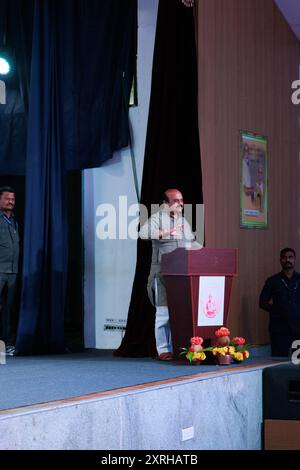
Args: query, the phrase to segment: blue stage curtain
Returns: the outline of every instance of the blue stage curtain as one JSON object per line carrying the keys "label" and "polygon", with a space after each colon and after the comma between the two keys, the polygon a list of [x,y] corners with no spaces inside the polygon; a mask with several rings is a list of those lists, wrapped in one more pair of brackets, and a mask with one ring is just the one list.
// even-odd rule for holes
{"label": "blue stage curtain", "polygon": [[26,171],[26,199],[22,293],[19,326],[16,348],[19,354],[32,354],[64,351],[64,319],[67,267],[67,225],[65,191],[67,169],[81,169],[99,166],[112,155],[114,151],[128,144],[128,107],[136,50],[137,0],[61,0],[36,0],[34,13],[28,127]]}
{"label": "blue stage curtain", "polygon": [[67,258],[67,235],[66,212],[64,189],[64,169],[61,149],[62,145],[61,105],[57,56],[59,44],[56,19],[56,13],[53,2],[36,1],[35,9],[28,125],[28,139],[26,169],[26,197],[22,299],[19,329],[17,341],[17,350],[23,354],[30,353],[59,352],[64,350],[64,316]]}
{"label": "blue stage curtain", "polygon": [[30,61],[31,51],[32,25],[33,0],[0,0],[0,47],[5,45],[9,47],[10,52],[14,58],[13,73],[11,76],[2,78],[6,85],[6,104],[0,104],[0,174],[11,175],[25,175],[27,131],[27,123]]}
{"label": "blue stage curtain", "polygon": [[113,152],[128,145],[128,105],[136,56],[137,14],[137,0],[63,0],[62,5],[62,33],[63,37],[62,48],[64,119],[64,153],[67,169],[82,169],[99,167],[102,163],[113,156]]}

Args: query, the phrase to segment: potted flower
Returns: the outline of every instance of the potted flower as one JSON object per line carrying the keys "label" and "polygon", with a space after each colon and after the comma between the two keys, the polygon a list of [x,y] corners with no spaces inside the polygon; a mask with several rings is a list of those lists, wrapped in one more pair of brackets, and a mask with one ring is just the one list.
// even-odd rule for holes
{"label": "potted flower", "polygon": [[186,359],[188,359],[191,364],[201,364],[206,358],[206,356],[202,346],[203,341],[203,337],[192,337],[190,340],[190,347],[188,348],[182,348],[181,347],[182,351],[179,355],[185,355]]}
{"label": "potted flower", "polygon": [[212,348],[212,352],[213,356],[215,356],[217,363],[221,365],[227,365],[231,363],[232,362],[232,358],[235,351],[235,348],[231,346],[216,346]]}
{"label": "potted flower", "polygon": [[236,337],[232,339],[233,346],[234,344],[235,351],[233,355],[233,359],[239,362],[249,358],[250,354],[248,350],[249,345],[245,343],[245,339],[242,337]]}
{"label": "potted flower", "polygon": [[223,347],[224,346],[228,345],[230,341],[230,330],[227,328],[222,326],[222,327],[215,331],[215,335],[217,339],[217,341],[216,345],[219,346],[219,345]]}
{"label": "potted flower", "polygon": [[216,345],[212,349],[212,353],[215,357],[218,364],[230,364],[232,361],[232,357],[231,355],[233,352],[232,346],[229,346],[230,340],[230,330],[223,326],[215,331],[216,341]]}
{"label": "potted flower", "polygon": [[216,344],[212,349],[212,353],[215,357],[218,364],[223,365],[227,365],[235,361],[240,362],[244,360],[244,359],[248,359],[250,355],[247,349],[248,345],[245,343],[245,339],[241,337],[234,337],[231,341],[230,336],[230,330],[225,327],[221,327],[220,329],[216,330],[215,335],[217,339]]}
{"label": "potted flower", "polygon": [[226,327],[223,326],[215,331],[216,341],[215,345],[211,347],[203,348],[202,344],[203,342],[203,338],[198,336],[190,338],[190,344],[189,348],[181,348],[182,352],[179,354],[184,356],[191,364],[200,364],[207,359],[205,352],[211,352],[218,365],[226,365],[230,364],[234,361],[239,362],[249,358],[250,355],[248,350],[248,346],[245,342],[245,339],[241,337],[234,337],[231,341],[230,336],[230,330]]}

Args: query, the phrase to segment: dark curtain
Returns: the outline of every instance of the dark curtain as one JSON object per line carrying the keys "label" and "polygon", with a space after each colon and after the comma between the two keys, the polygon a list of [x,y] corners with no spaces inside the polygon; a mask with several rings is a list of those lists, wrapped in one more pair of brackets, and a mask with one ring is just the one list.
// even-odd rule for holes
{"label": "dark curtain", "polygon": [[128,145],[128,104],[136,55],[137,13],[137,0],[87,0],[63,0],[63,60],[64,132],[64,152],[67,169],[78,169],[99,167],[104,161],[112,157],[114,151]]}
{"label": "dark curtain", "polygon": [[59,36],[57,25],[57,10],[52,2],[37,2],[35,4],[29,113],[28,126],[28,142],[26,168],[26,199],[22,298],[19,328],[16,348],[18,352],[26,354],[64,351],[64,318],[67,260],[67,232],[64,184],[64,172],[62,155],[61,100],[59,84],[62,78],[59,74],[58,58]]}
{"label": "dark curtain", "polygon": [[[15,54],[16,76],[19,83],[19,89],[22,100],[25,116],[25,120],[27,120],[29,103],[29,96],[30,74],[31,60],[32,38],[33,22],[34,0],[9,0],[8,29],[8,44],[10,44],[10,37],[14,53]],[[25,155],[21,158],[25,161]]]}
{"label": "dark curtain", "polygon": [[137,5],[136,0],[101,0],[77,1],[36,0],[33,25],[26,168],[26,199],[23,274],[23,284],[18,335],[16,348],[19,354],[47,353],[64,351],[64,317],[67,282],[68,242],[66,204],[66,169],[81,169],[99,166],[112,155],[114,151],[128,143],[128,105],[136,52]]}
{"label": "dark curtain", "polygon": [[84,350],[84,297],[83,286],[84,264],[84,246],[82,234],[82,171],[67,171],[67,201],[68,223],[69,230],[68,231],[68,270],[66,296],[65,319],[65,341],[66,349],[71,352],[76,352]]}
{"label": "dark curtain", "polygon": [[[149,212],[151,203],[161,203],[164,190],[168,188],[178,188],[183,194],[185,203],[202,203],[202,183],[199,142],[197,110],[197,66],[193,9],[185,7],[180,0],[160,0],[159,4],[153,64],[152,84],[141,195],[141,203],[146,205]],[[154,310],[148,299],[146,288],[151,259],[151,243],[139,240],[137,247],[137,262],[125,336],[115,356],[156,356],[154,332]]]}
{"label": "dark curtain", "polygon": [[6,85],[6,105],[0,105],[0,174],[7,175],[25,175],[25,170],[26,152],[28,104],[30,72],[33,8],[34,0],[0,0],[0,47],[6,45],[13,59],[13,63],[14,73],[8,77],[2,78]]}

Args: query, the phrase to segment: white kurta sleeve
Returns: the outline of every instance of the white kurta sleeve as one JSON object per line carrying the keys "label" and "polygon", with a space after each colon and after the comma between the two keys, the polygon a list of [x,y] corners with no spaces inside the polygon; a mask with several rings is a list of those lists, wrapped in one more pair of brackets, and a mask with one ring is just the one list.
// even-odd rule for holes
{"label": "white kurta sleeve", "polygon": [[159,213],[155,213],[146,221],[144,225],[140,228],[139,235],[140,238],[145,240],[152,239],[159,239],[159,233],[160,229],[159,222]]}

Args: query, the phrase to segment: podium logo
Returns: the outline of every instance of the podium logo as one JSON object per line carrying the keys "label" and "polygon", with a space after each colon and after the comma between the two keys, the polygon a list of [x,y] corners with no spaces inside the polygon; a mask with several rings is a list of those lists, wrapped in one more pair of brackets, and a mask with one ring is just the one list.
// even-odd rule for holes
{"label": "podium logo", "polygon": [[294,340],[291,347],[293,351],[291,357],[291,362],[295,365],[299,365],[300,363],[300,339],[298,340]]}
{"label": "podium logo", "polygon": [[4,341],[0,340],[0,365],[5,365],[6,363],[6,346]]}

